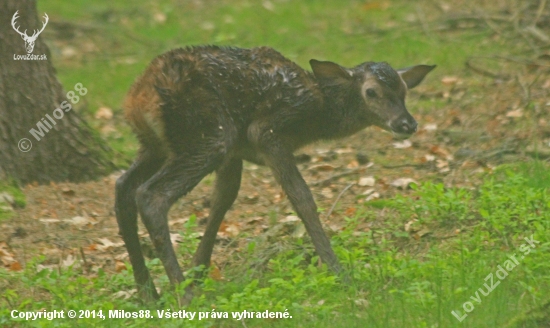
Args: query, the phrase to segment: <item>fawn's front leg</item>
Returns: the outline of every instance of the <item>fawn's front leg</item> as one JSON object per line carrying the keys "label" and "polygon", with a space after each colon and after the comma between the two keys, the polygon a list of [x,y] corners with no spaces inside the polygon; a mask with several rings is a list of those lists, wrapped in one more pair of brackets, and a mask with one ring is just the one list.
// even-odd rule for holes
{"label": "fawn's front leg", "polygon": [[274,175],[287,195],[293,207],[303,222],[307,231],[311,238],[317,253],[333,272],[339,274],[342,270],[337,258],[331,247],[330,242],[323,229],[317,213],[317,207],[310,190],[296,166],[293,153],[280,143],[274,140],[263,147],[262,152],[263,157],[266,163],[272,170]]}

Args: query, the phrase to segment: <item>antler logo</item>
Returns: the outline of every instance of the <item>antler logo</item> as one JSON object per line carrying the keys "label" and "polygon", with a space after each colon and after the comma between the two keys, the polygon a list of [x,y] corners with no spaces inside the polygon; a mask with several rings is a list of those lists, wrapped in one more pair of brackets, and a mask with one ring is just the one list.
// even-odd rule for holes
{"label": "antler logo", "polygon": [[18,17],[19,19],[18,12],[17,10],[16,12],[13,16],[11,23],[13,28],[16,32],[20,34],[25,43],[25,47],[28,54],[32,53],[35,45],[35,42],[37,38],[42,32],[46,26],[49,20],[49,18],[47,14],[43,16],[45,20],[43,23],[42,29],[40,30],[34,30],[33,35],[29,37],[26,33],[27,29],[23,32],[19,32],[19,26],[16,26],[16,21]]}

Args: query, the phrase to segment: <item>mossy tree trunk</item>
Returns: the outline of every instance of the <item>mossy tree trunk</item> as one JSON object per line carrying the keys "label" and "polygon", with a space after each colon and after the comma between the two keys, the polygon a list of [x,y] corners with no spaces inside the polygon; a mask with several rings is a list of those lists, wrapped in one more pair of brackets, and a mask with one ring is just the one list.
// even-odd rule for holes
{"label": "mossy tree trunk", "polygon": [[[27,30],[27,35],[32,35],[32,31],[41,29],[45,20],[43,12],[38,17],[35,0],[1,0],[0,5],[0,179],[12,178],[24,183],[34,182],[45,183],[51,181],[81,181],[97,177],[108,172],[112,167],[105,144],[75,112],[78,102],[69,92],[72,91],[81,99],[86,90],[74,90],[74,86],[67,86],[68,91],[64,91],[56,76],[51,60],[51,55],[42,35],[38,36],[31,54],[37,57],[46,56],[47,60],[22,60],[17,58],[26,56],[28,51],[21,35],[11,27],[13,15],[18,11],[16,23],[20,32]],[[82,87],[86,88],[86,81],[82,81]]]}

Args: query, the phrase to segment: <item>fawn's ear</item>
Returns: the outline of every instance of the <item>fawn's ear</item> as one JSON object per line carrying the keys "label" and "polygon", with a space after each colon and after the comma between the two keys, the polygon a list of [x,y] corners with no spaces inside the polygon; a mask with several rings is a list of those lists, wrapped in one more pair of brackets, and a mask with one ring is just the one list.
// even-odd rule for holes
{"label": "fawn's ear", "polygon": [[397,71],[406,84],[408,89],[411,89],[417,86],[424,79],[426,75],[436,67],[436,65],[416,65],[418,66],[413,66],[397,70]]}
{"label": "fawn's ear", "polygon": [[349,82],[351,78],[350,73],[346,69],[339,65],[335,63],[328,61],[320,61],[313,59],[309,62],[312,68],[314,74],[317,79],[325,84],[333,85],[345,83]]}

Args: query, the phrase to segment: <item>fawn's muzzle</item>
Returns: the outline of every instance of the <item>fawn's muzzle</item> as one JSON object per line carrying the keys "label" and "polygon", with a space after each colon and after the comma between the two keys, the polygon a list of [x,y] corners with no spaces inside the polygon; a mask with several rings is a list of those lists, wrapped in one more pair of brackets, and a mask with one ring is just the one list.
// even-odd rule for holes
{"label": "fawn's muzzle", "polygon": [[413,134],[417,131],[418,124],[414,118],[410,114],[406,113],[394,120],[389,124],[393,133],[400,137],[408,137]]}

